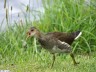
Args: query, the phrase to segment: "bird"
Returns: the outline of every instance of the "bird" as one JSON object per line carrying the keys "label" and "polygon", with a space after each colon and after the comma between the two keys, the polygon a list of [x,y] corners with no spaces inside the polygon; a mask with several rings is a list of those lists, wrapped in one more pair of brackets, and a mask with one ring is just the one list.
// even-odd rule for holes
{"label": "bird", "polygon": [[76,40],[81,36],[82,32],[78,30],[78,31],[73,32],[69,33],[65,32],[50,32],[46,33],[46,34],[41,32],[40,30],[35,27],[31,27],[27,32],[27,36],[26,41],[27,39],[27,38],[31,37],[35,37],[39,43],[40,43],[42,47],[50,52],[53,56],[53,61],[51,65],[51,67],[53,67],[55,60],[56,57],[55,56],[56,53],[66,53],[70,54],[71,57],[73,61],[74,65],[80,64],[78,63],[80,62],[76,62],[74,55],[73,51],[72,53],[72,48],[71,47],[72,43]]}

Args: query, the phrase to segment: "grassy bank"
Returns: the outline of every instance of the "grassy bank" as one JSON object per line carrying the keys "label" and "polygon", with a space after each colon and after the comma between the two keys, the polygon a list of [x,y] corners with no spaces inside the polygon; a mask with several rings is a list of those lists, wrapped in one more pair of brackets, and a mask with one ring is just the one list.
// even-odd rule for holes
{"label": "grassy bank", "polygon": [[[25,72],[29,71],[31,72],[31,71],[35,72],[36,71],[41,72],[39,71],[48,72],[59,72],[64,70],[66,72],[71,72],[69,71],[76,72],[94,72],[96,69],[96,60],[95,62],[96,56],[95,57],[96,47],[96,5],[95,7],[96,1],[94,0],[92,0],[91,4],[86,6],[84,0],[72,1],[74,0],[59,0],[61,1],[53,0],[50,5],[50,1],[48,0],[48,2],[43,2],[45,12],[43,15],[39,14],[40,20],[41,21],[34,20],[36,21],[27,21],[26,17],[25,19],[25,23],[17,22],[14,23],[14,26],[7,28],[5,32],[0,33],[0,69],[7,69],[11,70],[15,72],[17,71],[18,72],[25,71]],[[69,56],[63,55],[58,56],[55,65],[53,69],[51,69],[49,68],[51,60],[52,60],[51,55],[46,51],[42,49],[41,48],[39,44],[34,37],[27,40],[27,48],[22,47],[22,40],[25,40],[26,36],[26,33],[31,26],[35,26],[43,32],[50,32],[57,31],[66,32],[70,32],[78,30],[80,30],[83,32],[82,36],[78,40],[74,42],[72,46],[74,53],[76,53],[77,54],[76,59],[81,62],[80,63],[78,66],[74,67],[71,62],[71,58]],[[83,55],[86,53],[90,53],[92,55],[90,57]],[[30,14],[31,16],[31,12],[30,10]],[[82,55],[79,55],[80,54]]]}
{"label": "grassy bank", "polygon": [[41,59],[37,61],[36,58],[37,57],[33,57],[36,59],[30,58],[30,60],[25,62],[19,63],[13,64],[15,65],[8,64],[0,65],[0,69],[6,70],[5,69],[12,71],[10,72],[95,72],[96,70],[96,55],[95,57],[96,53],[92,53],[90,56],[86,55],[77,55],[76,58],[77,61],[81,63],[80,64],[75,66],[74,66],[70,57],[70,56],[65,57],[59,56],[57,55],[55,63],[53,67],[54,68],[50,68],[50,66],[52,62],[51,55],[49,54],[48,53],[47,57],[41,56],[42,59]]}

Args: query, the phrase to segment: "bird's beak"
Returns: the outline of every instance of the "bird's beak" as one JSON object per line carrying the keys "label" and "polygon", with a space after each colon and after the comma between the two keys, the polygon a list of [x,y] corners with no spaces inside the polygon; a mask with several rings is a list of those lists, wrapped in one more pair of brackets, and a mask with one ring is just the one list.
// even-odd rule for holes
{"label": "bird's beak", "polygon": [[27,32],[27,35],[26,40],[30,37],[29,32]]}
{"label": "bird's beak", "polygon": [[29,34],[26,38],[26,40],[30,37]]}

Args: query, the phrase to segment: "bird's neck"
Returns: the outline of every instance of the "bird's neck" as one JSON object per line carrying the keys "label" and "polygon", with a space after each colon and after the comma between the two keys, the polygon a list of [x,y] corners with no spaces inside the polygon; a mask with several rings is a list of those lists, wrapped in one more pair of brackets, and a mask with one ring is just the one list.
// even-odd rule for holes
{"label": "bird's neck", "polygon": [[44,38],[45,36],[42,32],[38,31],[35,36],[37,39]]}

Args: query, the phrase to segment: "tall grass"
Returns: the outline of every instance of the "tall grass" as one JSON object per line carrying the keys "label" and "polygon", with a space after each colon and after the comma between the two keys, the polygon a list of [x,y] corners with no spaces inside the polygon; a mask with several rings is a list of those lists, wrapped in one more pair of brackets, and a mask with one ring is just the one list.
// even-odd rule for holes
{"label": "tall grass", "polygon": [[[0,33],[0,64],[4,64],[9,63],[13,64],[25,62],[30,60],[31,59],[36,60],[42,64],[42,63],[46,63],[51,60],[50,55],[48,52],[46,55],[46,51],[41,49],[39,48],[41,48],[37,41],[35,41],[37,40],[32,38],[28,39],[27,44],[28,44],[26,49],[22,45],[22,40],[25,40],[26,36],[26,33],[30,27],[31,26],[35,26],[41,30],[41,31],[46,32],[60,31],[63,32],[71,32],[79,30],[81,30],[83,33],[81,37],[81,38],[74,42],[73,46],[72,44],[73,50],[75,52],[82,53],[87,52],[89,52],[88,53],[96,50],[96,6],[89,4],[91,5],[86,6],[84,0],[72,1],[74,0],[49,0],[47,1],[43,1],[44,8],[45,10],[45,12],[42,17],[41,12],[39,16],[40,18],[39,22],[38,20],[36,20],[32,22],[28,22],[26,18],[25,19],[25,24],[22,25],[18,22],[17,24],[15,21],[14,26],[12,26],[5,30],[7,31],[5,32]],[[96,4],[96,1],[93,2]],[[31,11],[30,16],[32,12]]]}
{"label": "tall grass", "polygon": [[[45,1],[45,4],[44,2],[45,13],[43,17],[41,18],[40,23],[39,25],[38,23],[38,27],[41,29],[43,29],[43,31],[47,32],[51,31],[55,31],[70,32],[79,30],[83,32],[81,39],[80,39],[74,43],[78,43],[76,48],[74,49],[77,50],[80,52],[81,50],[86,52],[90,52],[94,50],[95,52],[96,48],[96,44],[95,46],[96,40],[96,31],[95,33],[96,29],[96,6],[93,6],[93,2],[90,3],[90,5],[85,5],[85,1],[84,0],[80,0],[76,1],[70,0],[66,1],[62,0],[58,1],[54,0],[53,1],[51,5],[47,2],[47,6]],[[94,1],[94,4],[96,4],[96,1]]]}

